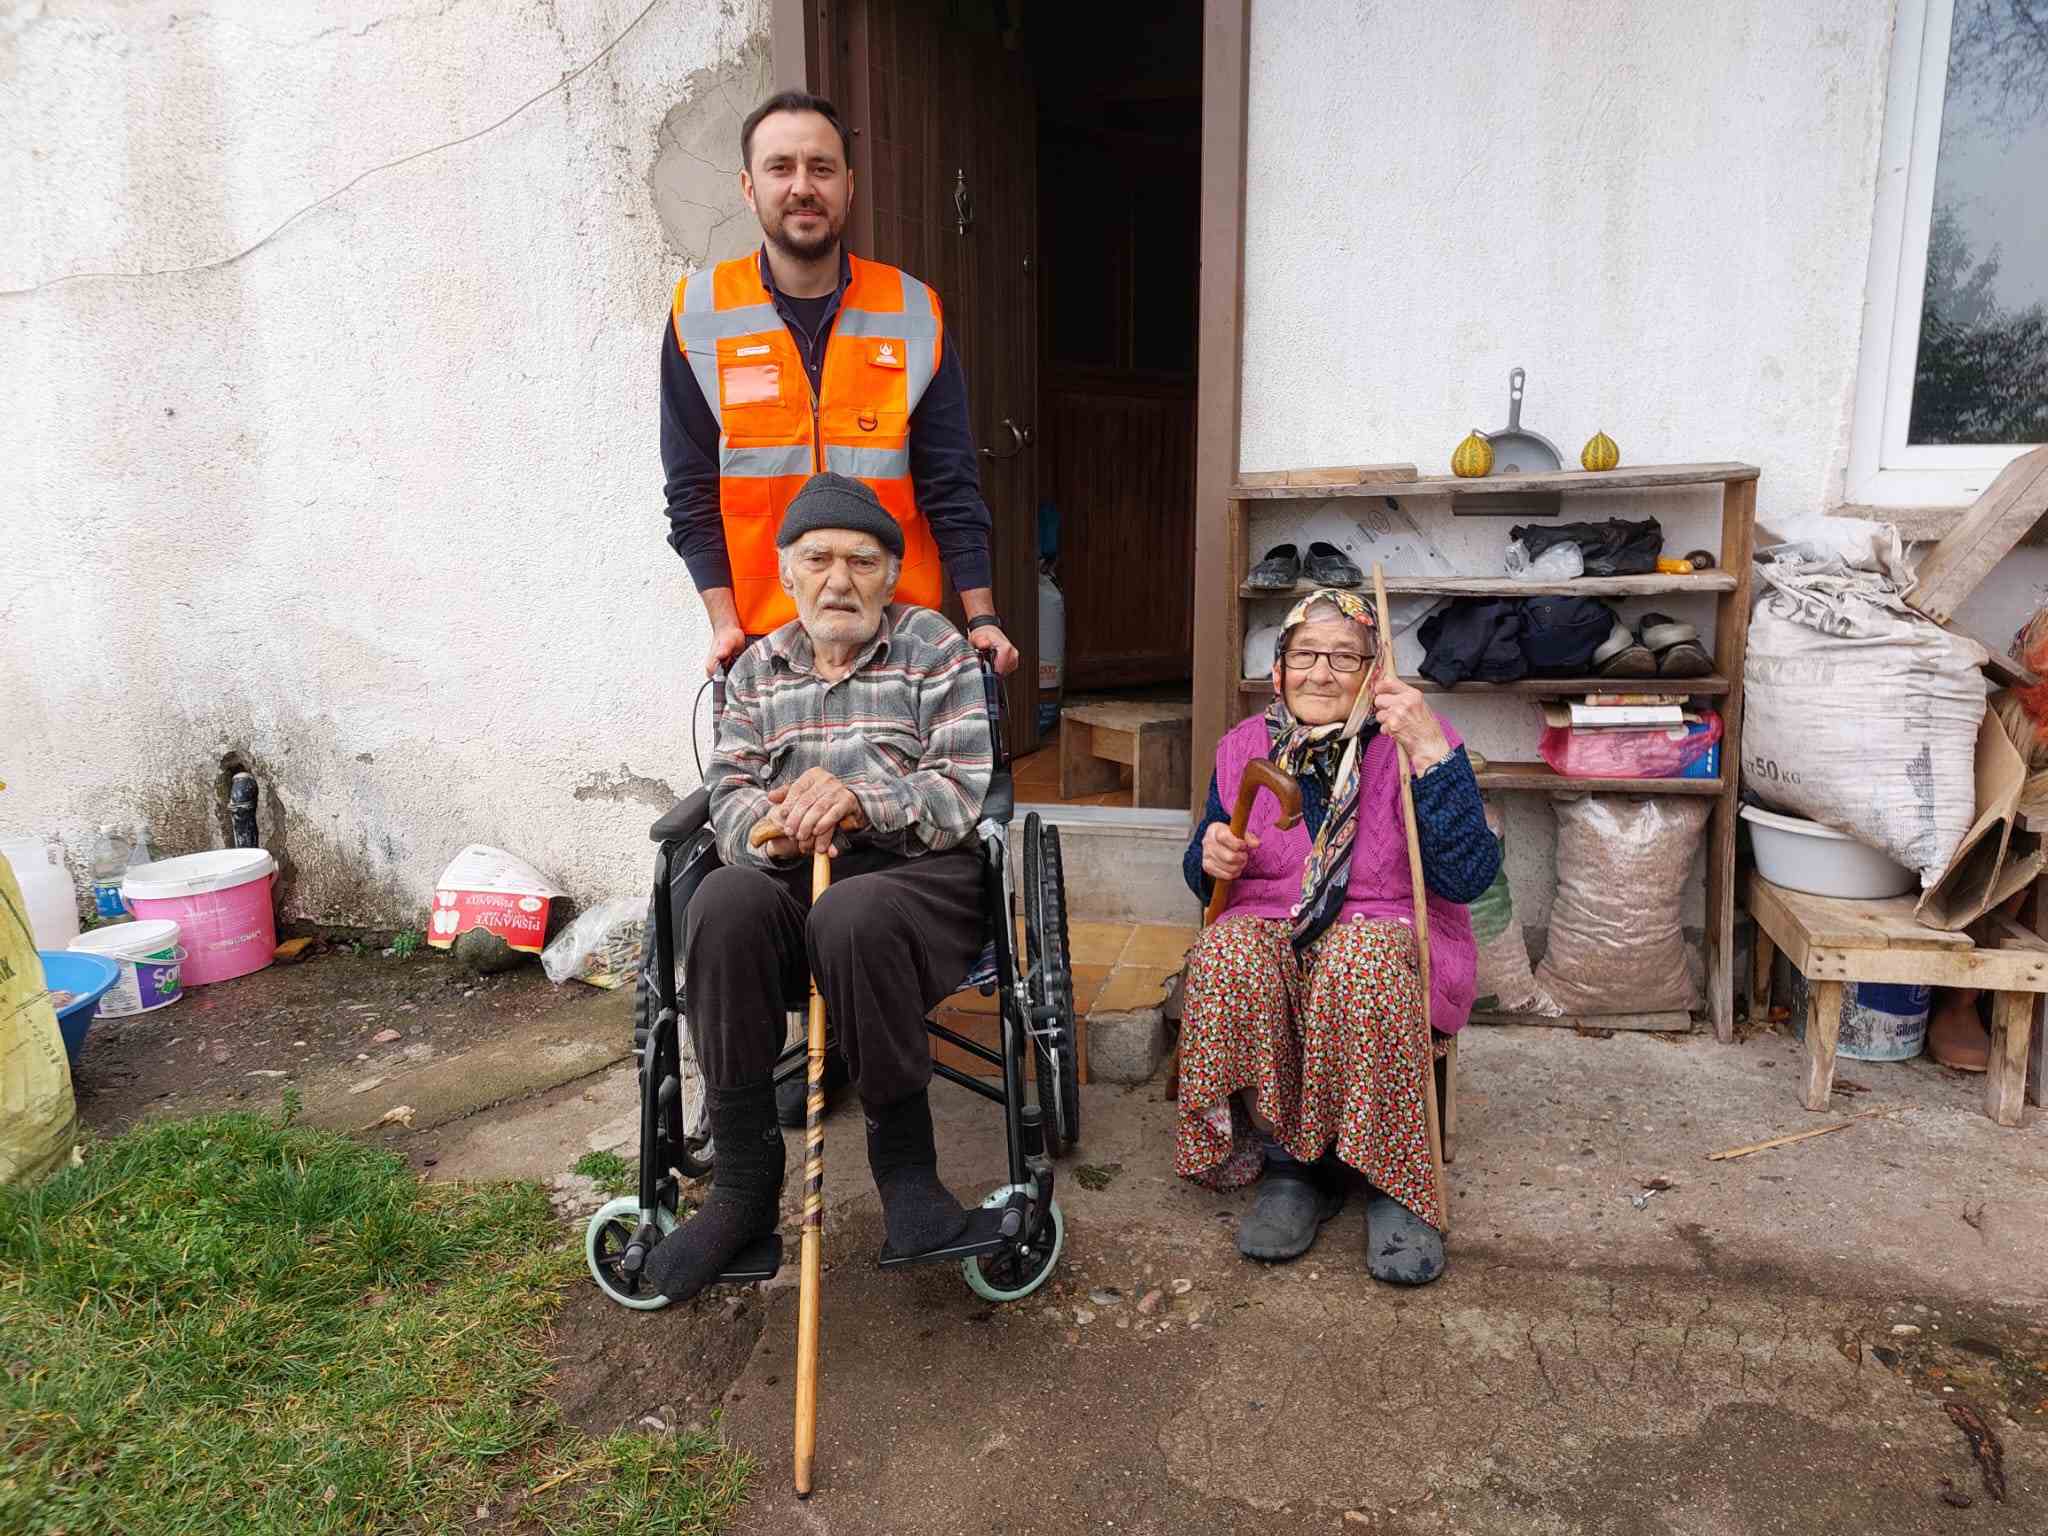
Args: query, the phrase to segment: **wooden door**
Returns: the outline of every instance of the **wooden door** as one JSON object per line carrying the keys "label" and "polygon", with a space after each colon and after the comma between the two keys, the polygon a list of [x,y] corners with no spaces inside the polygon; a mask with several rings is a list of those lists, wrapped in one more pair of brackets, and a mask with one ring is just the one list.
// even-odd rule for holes
{"label": "wooden door", "polygon": [[947,341],[965,367],[984,495],[992,516],[993,595],[1006,631],[1023,655],[1004,695],[1013,754],[1037,746],[1036,374],[1037,362],[1035,109],[1029,65],[1016,36],[998,30],[993,6],[954,6],[942,0],[829,0],[822,13],[819,83],[834,99],[853,133],[855,200],[847,235],[857,253],[901,267],[935,288],[943,307]]}

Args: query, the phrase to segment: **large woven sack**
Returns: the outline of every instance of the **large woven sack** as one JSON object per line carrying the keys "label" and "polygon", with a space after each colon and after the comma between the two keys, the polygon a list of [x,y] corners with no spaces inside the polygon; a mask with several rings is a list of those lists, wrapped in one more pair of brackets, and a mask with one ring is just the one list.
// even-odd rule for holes
{"label": "large woven sack", "polygon": [[1551,911],[1546,952],[1534,979],[1564,1013],[1577,1015],[1690,1010],[1697,1001],[1680,922],[1680,905],[1711,806],[1703,797],[1589,795],[1553,798],[1558,827],[1556,858],[1558,889]]}
{"label": "large woven sack", "polygon": [[28,922],[26,903],[9,862],[0,858],[0,1185],[33,1181],[64,1165],[75,1142],[77,1114],[68,1062],[57,1020],[45,987],[42,967]]}
{"label": "large woven sack", "polygon": [[1475,1011],[1530,1013],[1554,1017],[1562,1011],[1534,981],[1522,924],[1515,913],[1507,875],[1506,838],[1500,813],[1490,801],[1485,808],[1487,824],[1501,845],[1501,864],[1489,889],[1468,906],[1476,950]]}
{"label": "large woven sack", "polygon": [[1865,570],[1834,559],[1759,559],[1756,570],[1766,590],[1749,626],[1741,764],[1745,786],[1772,807],[1817,821],[1885,852],[1933,885],[1975,819],[1975,741],[1986,708],[1985,649],[1973,640],[1949,633],[1908,608],[1901,594],[1910,581],[1894,537]]}

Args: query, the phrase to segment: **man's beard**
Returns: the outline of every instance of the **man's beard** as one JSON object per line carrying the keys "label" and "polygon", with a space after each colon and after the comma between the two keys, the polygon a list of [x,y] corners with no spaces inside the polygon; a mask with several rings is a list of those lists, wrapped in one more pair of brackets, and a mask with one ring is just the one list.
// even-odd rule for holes
{"label": "man's beard", "polygon": [[821,230],[816,236],[805,238],[794,235],[787,225],[792,210],[785,208],[779,215],[773,228],[764,231],[769,242],[785,254],[800,260],[812,260],[829,252],[840,239],[844,222],[835,222],[827,211],[821,208],[801,210],[817,213],[821,221]]}

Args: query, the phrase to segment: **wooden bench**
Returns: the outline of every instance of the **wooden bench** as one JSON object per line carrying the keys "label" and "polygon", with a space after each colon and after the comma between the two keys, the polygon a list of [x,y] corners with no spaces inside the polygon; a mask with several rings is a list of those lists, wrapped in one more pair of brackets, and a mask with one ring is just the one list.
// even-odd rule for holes
{"label": "wooden bench", "polygon": [[1126,700],[1075,705],[1062,709],[1059,750],[1061,800],[1120,789],[1120,764],[1133,769],[1132,806],[1186,809],[1190,799],[1191,703],[1181,700],[1142,701]]}
{"label": "wooden bench", "polygon": [[2001,1126],[2017,1126],[2021,1121],[2035,996],[2048,992],[2048,943],[2011,920],[1995,914],[1975,925],[1974,935],[1931,930],[1914,920],[1914,896],[1868,901],[1834,899],[1785,890],[1751,873],[1747,904],[1756,926],[1750,1017],[1760,1019],[1768,1013],[1773,955],[1781,950],[1809,982],[1809,1013],[1805,1033],[1808,1068],[1803,1101],[1809,1111],[1828,1108],[1847,985],[1864,982],[1979,989],[1993,994],[1990,1054],[1984,1089],[1984,1112]]}

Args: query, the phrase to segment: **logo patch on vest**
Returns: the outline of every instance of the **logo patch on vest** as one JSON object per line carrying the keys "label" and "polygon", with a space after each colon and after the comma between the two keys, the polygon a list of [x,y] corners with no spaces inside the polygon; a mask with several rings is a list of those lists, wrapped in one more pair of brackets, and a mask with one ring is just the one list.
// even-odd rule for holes
{"label": "logo patch on vest", "polygon": [[769,354],[772,349],[767,343],[738,347],[733,354],[736,357],[747,357]]}
{"label": "logo patch on vest", "polygon": [[871,361],[875,366],[896,369],[905,367],[899,343],[889,340],[879,340],[874,343],[871,352]]}

